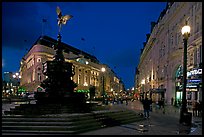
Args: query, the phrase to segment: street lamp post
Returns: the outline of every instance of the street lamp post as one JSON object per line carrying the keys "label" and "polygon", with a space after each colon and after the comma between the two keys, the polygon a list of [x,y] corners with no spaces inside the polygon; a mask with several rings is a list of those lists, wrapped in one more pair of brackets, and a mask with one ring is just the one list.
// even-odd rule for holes
{"label": "street lamp post", "polygon": [[180,121],[178,121],[182,124],[184,123],[188,125],[189,124],[191,124],[191,120],[192,116],[191,118],[190,113],[188,113],[187,107],[186,92],[187,76],[187,42],[190,35],[190,27],[186,25],[186,26],[183,27],[181,31],[184,38],[183,37],[184,46],[183,61],[183,87],[182,100],[182,104],[180,114]]}
{"label": "street lamp post", "polygon": [[103,74],[102,79],[102,96],[103,94],[102,104],[105,104],[105,95],[104,82],[104,72],[107,70],[103,67],[102,66],[101,70]]}
{"label": "street lamp post", "polygon": [[13,78],[17,80],[17,82],[15,86],[16,86],[16,90],[18,90],[16,92],[18,96],[18,92],[19,80],[21,79],[21,75],[20,77],[19,73],[15,73],[13,76]]}

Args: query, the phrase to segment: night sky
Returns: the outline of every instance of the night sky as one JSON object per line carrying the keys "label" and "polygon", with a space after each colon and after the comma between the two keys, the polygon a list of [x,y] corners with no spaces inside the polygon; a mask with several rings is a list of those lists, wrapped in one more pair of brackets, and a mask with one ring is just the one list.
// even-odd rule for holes
{"label": "night sky", "polygon": [[2,73],[6,71],[18,72],[20,67],[20,60],[27,52],[39,37],[41,34],[57,39],[58,30],[57,21],[56,7],[59,6],[64,16],[66,14],[74,16],[66,23],[68,24],[62,26],[61,34],[63,42],[88,53],[95,56],[102,63],[106,64],[112,68],[125,84],[125,88],[130,88],[134,86],[134,81],[135,69],[139,62],[140,50],[143,46],[143,44],[146,40],[146,34],[150,32],[152,21],[157,21],[161,12],[166,6],[166,2],[2,2]]}

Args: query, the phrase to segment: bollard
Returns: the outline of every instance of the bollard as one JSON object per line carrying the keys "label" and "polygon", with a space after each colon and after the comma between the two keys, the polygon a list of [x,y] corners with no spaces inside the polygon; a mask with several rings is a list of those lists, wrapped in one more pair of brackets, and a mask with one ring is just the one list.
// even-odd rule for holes
{"label": "bollard", "polygon": [[184,120],[183,124],[187,126],[191,126],[192,122],[192,113],[188,112],[184,112],[183,116]]}
{"label": "bollard", "polygon": [[182,117],[183,121],[180,125],[179,128],[179,134],[189,134],[191,130],[192,120],[192,113],[188,112],[184,112],[183,115],[183,119]]}

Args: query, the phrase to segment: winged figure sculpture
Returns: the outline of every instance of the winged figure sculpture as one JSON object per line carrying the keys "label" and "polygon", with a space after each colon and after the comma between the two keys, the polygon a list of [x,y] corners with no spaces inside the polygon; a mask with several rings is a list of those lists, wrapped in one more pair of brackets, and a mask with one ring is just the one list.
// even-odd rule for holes
{"label": "winged figure sculpture", "polygon": [[56,10],[58,17],[58,21],[59,31],[59,33],[61,29],[61,25],[64,24],[65,25],[67,21],[73,17],[72,15],[67,15],[63,16],[61,11],[59,7],[58,8],[58,5]]}

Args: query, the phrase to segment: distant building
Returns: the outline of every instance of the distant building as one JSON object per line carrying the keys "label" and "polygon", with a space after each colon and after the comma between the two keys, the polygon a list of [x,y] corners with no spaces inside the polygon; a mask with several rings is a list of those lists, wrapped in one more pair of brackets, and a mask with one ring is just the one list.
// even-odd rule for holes
{"label": "distant building", "polygon": [[15,78],[12,76],[16,73],[10,72],[4,72],[3,76],[2,87],[2,91],[4,96],[5,94],[9,95],[7,94],[11,95],[15,95],[17,91],[17,89],[19,85],[20,81],[20,79],[16,78]]}
{"label": "distant building", "polygon": [[[66,62],[70,62],[73,63],[73,69],[75,73],[75,74],[72,79],[78,85],[76,89],[75,88],[76,92],[89,92],[89,88],[91,85],[96,87],[96,98],[100,98],[102,94],[102,88],[101,90],[102,82],[101,77],[104,75],[107,80],[110,75],[114,79],[118,79],[115,73],[114,74],[110,68],[106,73],[102,75],[101,69],[104,64],[100,64],[99,59],[98,61],[96,57],[85,52],[73,47],[62,42],[62,45],[64,49],[63,54]],[[22,58],[20,68],[21,81],[20,86],[24,88],[26,89],[24,90],[31,92],[36,91],[40,84],[46,77],[42,72],[42,63],[53,59],[53,56],[55,53],[53,46],[57,44],[57,40],[51,38],[47,36],[41,36],[34,44],[25,56]],[[105,86],[106,92],[109,92],[111,86],[115,85],[115,84],[119,86],[121,82],[112,81],[111,85],[110,82],[111,81],[106,80],[106,87]],[[107,65],[105,66],[108,68]],[[119,89],[114,89],[117,90]]]}
{"label": "distant building", "polygon": [[173,97],[175,104],[181,102],[182,97],[182,93],[183,51],[183,37],[181,31],[187,20],[187,24],[191,27],[190,36],[188,40],[187,59],[187,77],[188,75],[187,84],[187,100],[190,104],[192,100],[202,100],[202,2],[168,2],[166,8],[161,13],[156,24],[152,22],[151,35],[147,39],[141,52],[140,61],[137,68],[137,72],[135,78],[135,87],[142,97],[146,96],[152,98],[154,102],[160,100],[164,98],[166,103],[171,104],[171,98]]}
{"label": "distant building", "polygon": [[13,73],[11,72],[4,72],[3,77],[4,77],[4,81],[7,83],[11,83]]}

